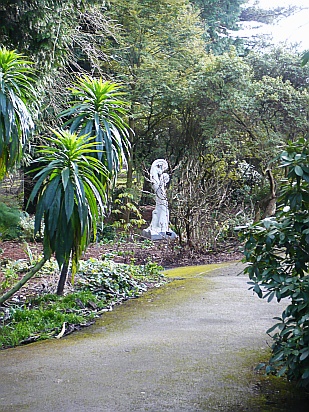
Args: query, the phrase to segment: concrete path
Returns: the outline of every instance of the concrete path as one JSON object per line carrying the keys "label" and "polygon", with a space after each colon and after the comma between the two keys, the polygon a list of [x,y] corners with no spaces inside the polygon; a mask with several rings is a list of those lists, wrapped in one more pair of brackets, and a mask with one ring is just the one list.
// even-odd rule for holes
{"label": "concrete path", "polygon": [[238,411],[266,410],[256,406],[255,375],[253,368],[259,360],[259,354],[267,348],[265,331],[273,324],[272,318],[281,314],[282,308],[277,303],[269,304],[248,292],[247,277],[237,275],[241,269],[241,264],[232,264],[226,267],[209,268],[205,267],[183,268],[176,275],[181,278],[164,287],[148,293],[142,298],[129,301],[103,316],[96,324],[83,332],[75,334],[61,340],[46,341],[0,352],[0,412],[30,412],[73,412],[175,411]]}

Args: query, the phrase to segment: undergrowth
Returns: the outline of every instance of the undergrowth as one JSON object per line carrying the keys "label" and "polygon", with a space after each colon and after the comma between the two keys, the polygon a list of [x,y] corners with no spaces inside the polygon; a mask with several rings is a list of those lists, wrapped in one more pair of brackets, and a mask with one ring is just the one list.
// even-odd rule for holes
{"label": "undergrowth", "polygon": [[[28,298],[24,301],[19,301],[15,296],[0,312],[0,348],[3,349],[49,338],[60,338],[93,323],[97,317],[101,316],[104,312],[112,310],[114,305],[119,304],[128,299],[138,297],[150,287],[159,286],[167,281],[161,273],[162,268],[156,264],[149,262],[145,265],[121,264],[108,260],[100,260],[92,258],[86,261],[81,261],[80,269],[76,277],[74,290],[65,296],[59,296],[49,293],[41,293]],[[23,265],[22,270],[26,270]]]}

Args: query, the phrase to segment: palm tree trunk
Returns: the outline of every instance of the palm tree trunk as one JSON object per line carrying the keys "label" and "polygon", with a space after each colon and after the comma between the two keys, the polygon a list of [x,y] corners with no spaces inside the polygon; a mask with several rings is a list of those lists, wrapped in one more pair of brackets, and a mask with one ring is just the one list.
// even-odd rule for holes
{"label": "palm tree trunk", "polygon": [[58,284],[57,291],[57,295],[61,296],[62,295],[63,295],[64,288],[68,272],[69,266],[69,262],[65,262],[62,266],[61,270],[60,277]]}

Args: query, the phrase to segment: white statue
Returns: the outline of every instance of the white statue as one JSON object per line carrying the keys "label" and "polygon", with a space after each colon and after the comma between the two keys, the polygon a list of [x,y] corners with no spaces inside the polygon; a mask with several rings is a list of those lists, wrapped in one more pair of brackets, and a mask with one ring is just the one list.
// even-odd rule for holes
{"label": "white statue", "polygon": [[168,165],[166,160],[162,159],[158,159],[153,162],[150,171],[150,181],[152,184],[153,189],[156,196],[156,206],[152,214],[152,220],[150,225],[147,229],[143,230],[143,236],[147,237],[153,240],[158,240],[164,238],[175,238],[176,234],[172,231],[169,230],[169,216],[168,203],[166,193],[166,186],[169,181],[169,175],[163,172],[168,169]]}

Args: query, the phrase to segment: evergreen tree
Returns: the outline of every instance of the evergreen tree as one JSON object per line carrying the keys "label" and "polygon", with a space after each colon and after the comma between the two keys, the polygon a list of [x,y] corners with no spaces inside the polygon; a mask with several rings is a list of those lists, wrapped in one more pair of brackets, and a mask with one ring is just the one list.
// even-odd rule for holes
{"label": "evergreen tree", "polygon": [[[131,112],[130,127],[135,132],[131,134],[131,159],[135,160],[135,156],[139,153],[145,159],[148,153],[148,147],[152,148],[152,157],[156,148],[162,148],[164,131],[159,130],[164,120],[173,116],[179,105],[185,103],[191,94],[195,92],[194,82],[206,58],[206,55],[202,38],[203,32],[199,19],[187,0],[134,1],[124,0],[112,0],[107,14],[108,18],[115,20],[120,24],[120,31],[111,45],[113,49],[112,54],[113,60],[109,60],[105,66],[105,70],[112,76],[126,85],[131,103]],[[131,187],[133,163],[129,163],[128,176],[128,186]]]}

